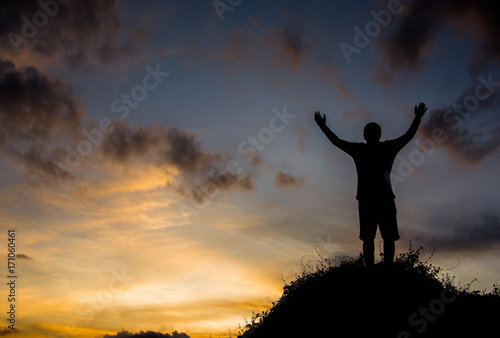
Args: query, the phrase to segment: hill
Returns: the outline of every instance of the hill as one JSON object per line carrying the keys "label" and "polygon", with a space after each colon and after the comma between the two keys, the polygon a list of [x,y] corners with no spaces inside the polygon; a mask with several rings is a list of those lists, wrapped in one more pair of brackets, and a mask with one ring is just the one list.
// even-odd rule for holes
{"label": "hill", "polygon": [[362,258],[347,260],[334,267],[327,261],[319,268],[314,271],[305,272],[294,281],[285,285],[283,294],[279,301],[275,302],[270,310],[255,315],[239,334],[240,338],[321,337],[451,337],[486,337],[497,331],[500,314],[500,295],[498,284],[491,293],[470,291],[470,284],[463,287],[455,287],[449,277],[438,278],[441,269],[418,259],[422,249],[415,250],[410,248],[409,252],[399,256],[391,269],[386,269],[382,264],[378,264],[372,269],[366,269],[362,263]]}

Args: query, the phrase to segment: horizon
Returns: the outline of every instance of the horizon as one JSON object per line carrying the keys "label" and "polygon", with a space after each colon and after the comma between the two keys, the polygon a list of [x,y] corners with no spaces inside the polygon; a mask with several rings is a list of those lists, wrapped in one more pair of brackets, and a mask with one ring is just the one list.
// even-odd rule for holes
{"label": "horizon", "polygon": [[[490,291],[500,280],[500,214],[497,207],[500,134],[500,89],[499,6],[483,0],[472,3],[378,0],[353,3],[245,0],[165,2],[40,0],[2,3],[0,75],[1,226],[4,234],[4,296],[0,306],[6,312],[14,305],[19,336],[95,337],[125,331],[179,332],[194,338],[225,335],[256,313],[267,309],[281,296],[282,288],[316,258],[357,257],[362,250],[356,196],[357,177],[353,159],[331,144],[313,120],[315,110],[325,114],[328,127],[343,140],[363,143],[363,127],[371,121],[381,125],[382,141],[396,138],[407,132],[419,101],[429,106],[415,137],[398,153],[390,177],[396,198],[400,240],[396,242],[396,255],[422,245],[433,264],[448,270],[458,283],[466,284],[477,278],[471,288]],[[380,262],[381,238],[377,230],[376,260]],[[6,324],[1,334],[14,333]]]}

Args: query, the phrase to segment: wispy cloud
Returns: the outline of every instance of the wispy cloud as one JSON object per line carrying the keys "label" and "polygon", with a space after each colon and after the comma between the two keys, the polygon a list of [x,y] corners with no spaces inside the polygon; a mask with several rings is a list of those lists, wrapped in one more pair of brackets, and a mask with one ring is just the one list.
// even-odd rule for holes
{"label": "wispy cloud", "polygon": [[295,176],[288,173],[282,172],[284,171],[280,171],[276,174],[274,182],[274,186],[278,188],[294,188],[302,186],[305,180],[305,178],[300,176]]}
{"label": "wispy cloud", "polygon": [[328,60],[322,68],[319,76],[333,85],[340,99],[348,101],[350,104],[354,105],[354,108],[341,111],[340,115],[343,120],[349,120],[357,117],[367,121],[372,118],[374,114],[370,109],[366,108],[361,100],[355,91],[351,90],[342,78],[342,70],[335,66],[331,60]]}
{"label": "wispy cloud", "polygon": [[262,66],[263,71],[268,71],[276,68],[299,71],[310,64],[310,60],[314,47],[314,40],[308,33],[304,24],[301,19],[299,14],[295,12],[289,11],[284,14],[283,21],[278,24],[267,26],[260,23],[254,18],[250,18],[248,24],[241,28],[235,28],[228,35],[226,44],[221,50],[214,52],[210,52],[213,56],[221,57],[237,64],[245,64],[256,63]]}
{"label": "wispy cloud", "polygon": [[1,329],[0,332],[0,336],[5,336],[10,334],[14,334],[18,333],[18,330],[17,329],[15,330],[4,328],[6,329]]}
{"label": "wispy cloud", "polygon": [[[499,101],[498,94],[492,86],[489,91],[483,84],[479,84],[472,87],[465,91],[456,99],[454,103],[445,108],[431,110],[427,121],[423,124],[419,130],[420,135],[425,139],[432,140],[436,131],[442,134],[443,142],[438,144],[446,149],[451,157],[461,163],[474,165],[479,163],[486,157],[493,154],[500,146],[500,119],[496,110],[499,106]],[[477,94],[483,95],[487,95],[486,99],[480,100]],[[478,88],[482,90],[478,92]],[[477,127],[478,123],[481,127]]]}
{"label": "wispy cloud", "polygon": [[305,27],[298,13],[294,12],[287,12],[285,17],[286,19],[286,25],[281,28],[276,27],[272,29],[272,32],[267,43],[269,47],[273,46],[277,46],[277,59],[279,63],[287,65],[295,69],[301,69],[305,61],[305,58],[310,54],[312,45],[310,39],[306,36]]}
{"label": "wispy cloud", "polygon": [[305,153],[306,151],[305,141],[306,137],[310,136],[311,133],[309,132],[300,125],[298,125],[294,128],[294,132],[297,136],[298,141],[299,145],[299,150],[301,153]]}
{"label": "wispy cloud", "polygon": [[30,260],[34,259],[33,258],[25,254],[21,253],[17,254],[16,253],[16,258],[21,259]]}
{"label": "wispy cloud", "polygon": [[[500,242],[500,216],[490,213],[483,213],[481,214],[467,215],[451,227],[451,231],[441,231],[442,235],[431,237],[427,242],[428,246],[441,250],[480,250],[488,250],[498,246]],[[436,228],[443,227],[440,223]]]}

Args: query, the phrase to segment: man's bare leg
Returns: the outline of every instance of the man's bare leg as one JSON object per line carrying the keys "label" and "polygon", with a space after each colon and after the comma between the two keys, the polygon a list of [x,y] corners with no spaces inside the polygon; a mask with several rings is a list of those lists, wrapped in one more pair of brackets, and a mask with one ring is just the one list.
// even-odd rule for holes
{"label": "man's bare leg", "polygon": [[394,260],[395,252],[395,242],[393,241],[388,241],[384,240],[384,265],[386,265],[387,266],[392,264]]}
{"label": "man's bare leg", "polygon": [[374,242],[373,240],[371,241],[363,241],[363,253],[365,264],[368,267],[373,267],[374,265],[374,253],[375,249]]}

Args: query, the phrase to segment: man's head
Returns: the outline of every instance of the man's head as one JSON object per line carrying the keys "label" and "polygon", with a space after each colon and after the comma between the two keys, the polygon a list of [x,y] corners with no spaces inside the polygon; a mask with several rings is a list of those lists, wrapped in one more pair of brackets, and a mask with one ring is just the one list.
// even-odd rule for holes
{"label": "man's head", "polygon": [[365,126],[364,131],[364,138],[367,142],[368,143],[375,143],[380,141],[381,135],[381,128],[377,123],[371,122]]}

